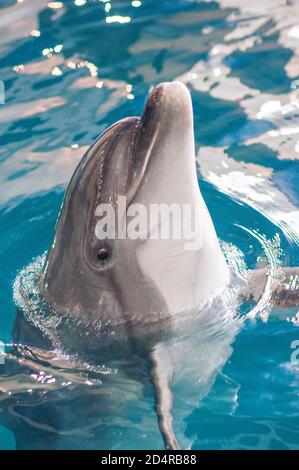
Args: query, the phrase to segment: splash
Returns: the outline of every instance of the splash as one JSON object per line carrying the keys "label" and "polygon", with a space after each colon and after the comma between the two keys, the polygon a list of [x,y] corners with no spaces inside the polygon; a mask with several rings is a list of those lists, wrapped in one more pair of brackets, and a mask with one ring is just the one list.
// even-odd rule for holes
{"label": "splash", "polygon": [[50,310],[48,306],[44,302],[40,294],[39,287],[39,282],[40,274],[44,266],[46,258],[46,252],[36,258],[26,267],[20,271],[15,280],[13,287],[13,298],[16,305],[19,308],[23,311],[28,321],[35,326],[40,329],[45,336],[50,339],[57,348],[61,348],[62,346],[56,334],[55,333],[61,321],[61,317],[56,314],[56,312]]}
{"label": "splash", "polygon": [[281,248],[281,241],[278,233],[275,234],[272,240],[267,239],[265,235],[261,234],[258,230],[252,230],[241,225],[237,225],[256,239],[261,245],[264,254],[267,260],[268,266],[267,279],[265,287],[261,297],[256,306],[247,314],[247,318],[252,320],[253,319],[259,318],[266,322],[270,314],[272,307],[271,299],[274,292],[278,285],[283,281],[284,277],[283,272],[281,267],[283,252]]}

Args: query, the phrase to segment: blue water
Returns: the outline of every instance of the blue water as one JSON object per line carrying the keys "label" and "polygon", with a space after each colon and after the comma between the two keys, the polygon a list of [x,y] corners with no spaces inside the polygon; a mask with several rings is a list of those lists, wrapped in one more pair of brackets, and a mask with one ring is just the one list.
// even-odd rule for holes
{"label": "blue water", "polygon": [[[186,83],[191,92],[194,106],[199,185],[212,215],[220,240],[235,245],[242,254],[247,266],[267,265],[272,255],[284,266],[298,266],[299,206],[299,102],[296,94],[299,52],[298,1],[269,0],[264,6],[253,0],[251,6],[234,0],[204,2],[187,0],[167,1],[72,1],[53,2],[26,0],[18,4],[13,0],[3,0],[0,6],[0,77],[5,87],[5,104],[0,104],[0,340],[9,344],[16,313],[12,288],[17,273],[35,257],[45,252],[52,241],[55,223],[66,185],[76,164],[88,146],[107,126],[128,115],[139,115],[149,90],[159,82],[178,78]],[[299,363],[291,360],[291,343],[299,338],[298,320],[294,309],[268,313],[244,324],[234,341],[232,354],[218,374],[208,394],[191,410],[186,422],[186,436],[190,438],[194,449],[299,449]],[[0,449],[16,448],[14,434],[7,428],[0,426]],[[110,431],[117,449],[119,436],[117,426]],[[143,419],[131,409],[128,413],[133,423]],[[280,247],[279,255],[273,250],[273,238]],[[121,438],[119,446],[133,445]],[[196,360],[196,351],[190,351],[191,360]],[[156,447],[162,447],[158,433]]]}

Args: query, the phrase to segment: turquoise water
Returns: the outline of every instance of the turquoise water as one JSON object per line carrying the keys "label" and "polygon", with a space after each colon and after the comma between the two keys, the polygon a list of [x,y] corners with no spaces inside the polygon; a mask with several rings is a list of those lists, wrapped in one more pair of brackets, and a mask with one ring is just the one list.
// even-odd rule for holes
{"label": "turquoise water", "polygon": [[[16,313],[12,286],[17,273],[35,257],[45,252],[52,241],[55,223],[66,185],[79,159],[95,137],[109,125],[125,116],[140,114],[150,88],[163,80],[181,79],[190,88],[194,106],[199,185],[210,210],[220,239],[237,248],[249,268],[274,262],[286,266],[298,266],[299,202],[298,178],[299,174],[299,81],[299,46],[298,3],[275,0],[246,2],[229,0],[207,2],[180,0],[176,1],[76,1],[49,2],[41,0],[17,2],[6,0],[0,4],[0,77],[5,87],[5,104],[0,104],[0,340],[9,344]],[[245,321],[233,342],[233,351],[218,372],[207,394],[194,405],[185,421],[185,434],[194,449],[299,449],[299,363],[291,360],[292,342],[299,339],[297,310],[258,311],[254,320]],[[132,446],[130,439],[142,431],[142,407],[138,412],[127,404],[126,415],[135,430],[125,438],[118,423],[109,427],[115,448]],[[0,449],[15,448],[15,437],[8,427],[0,426]],[[22,447],[27,439],[21,423],[17,443]],[[162,447],[158,431],[147,444]],[[0,423],[7,410],[7,396],[1,402]],[[33,409],[40,397],[30,396],[26,406]],[[196,350],[191,349],[189,361],[197,361]],[[49,416],[39,416],[39,422],[49,423]],[[152,396],[144,400],[152,407]],[[75,406],[81,403],[77,395],[74,399]],[[97,433],[91,438],[97,442]]]}

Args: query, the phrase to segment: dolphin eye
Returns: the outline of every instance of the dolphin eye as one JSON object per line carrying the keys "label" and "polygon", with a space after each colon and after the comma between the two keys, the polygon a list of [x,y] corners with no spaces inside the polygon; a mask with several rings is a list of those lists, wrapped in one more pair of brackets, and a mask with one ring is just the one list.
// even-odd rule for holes
{"label": "dolphin eye", "polygon": [[104,247],[103,247],[99,249],[97,253],[97,258],[99,261],[103,261],[107,260],[110,256],[110,252],[108,248]]}

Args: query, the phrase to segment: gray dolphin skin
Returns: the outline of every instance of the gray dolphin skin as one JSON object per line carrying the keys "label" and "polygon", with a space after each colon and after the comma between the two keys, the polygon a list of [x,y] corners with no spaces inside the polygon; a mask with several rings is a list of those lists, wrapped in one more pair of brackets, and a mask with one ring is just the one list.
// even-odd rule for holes
{"label": "gray dolphin skin", "polygon": [[[181,82],[161,83],[154,88],[145,106],[142,116],[126,118],[114,124],[96,140],[80,162],[69,184],[57,224],[54,242],[48,253],[39,281],[42,298],[51,311],[69,320],[60,323],[61,342],[66,350],[100,357],[129,356],[131,352],[148,362],[150,379],[154,390],[156,411],[159,427],[167,449],[180,449],[173,427],[172,412],[171,371],[162,342],[171,334],[175,319],[188,310],[199,311],[224,291],[230,280],[229,270],[218,241],[212,221],[199,189],[195,163],[195,152],[192,103],[188,89]],[[97,209],[101,204],[110,204],[116,209],[118,227],[124,224],[118,203],[120,195],[126,198],[126,211],[136,203],[150,211],[150,204],[167,205],[177,204],[192,206],[198,214],[197,245],[187,251],[185,239],[167,239],[118,237],[99,239],[96,233],[98,220]],[[250,288],[254,293],[242,292],[244,299],[254,299],[259,295],[254,286],[255,273],[251,276]],[[257,278],[260,287],[266,282],[267,272],[259,271]],[[288,298],[288,305],[298,305],[298,292],[293,299]]]}

